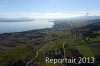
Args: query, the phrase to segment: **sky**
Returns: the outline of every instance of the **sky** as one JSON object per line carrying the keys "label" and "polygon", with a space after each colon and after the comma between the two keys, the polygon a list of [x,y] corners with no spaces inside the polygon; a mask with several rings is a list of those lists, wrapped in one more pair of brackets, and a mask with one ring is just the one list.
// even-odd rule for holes
{"label": "sky", "polygon": [[92,16],[96,15],[96,16],[100,15],[100,0],[0,0],[0,17],[12,17],[10,18],[15,17],[22,17],[37,18],[57,18],[61,17],[63,18],[70,17],[79,16],[83,16],[88,13],[90,15],[94,15]]}

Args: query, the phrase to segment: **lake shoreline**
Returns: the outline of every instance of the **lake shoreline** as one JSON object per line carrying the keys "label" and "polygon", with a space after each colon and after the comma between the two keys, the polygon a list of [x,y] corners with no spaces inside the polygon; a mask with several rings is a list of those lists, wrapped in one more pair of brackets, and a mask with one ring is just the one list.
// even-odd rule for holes
{"label": "lake shoreline", "polygon": [[27,22],[0,22],[0,34],[6,33],[10,33],[21,32],[33,30],[43,29],[48,28],[52,28],[54,24],[54,22],[50,22],[46,20],[40,21],[42,20],[38,21],[33,21],[29,22],[31,21]]}

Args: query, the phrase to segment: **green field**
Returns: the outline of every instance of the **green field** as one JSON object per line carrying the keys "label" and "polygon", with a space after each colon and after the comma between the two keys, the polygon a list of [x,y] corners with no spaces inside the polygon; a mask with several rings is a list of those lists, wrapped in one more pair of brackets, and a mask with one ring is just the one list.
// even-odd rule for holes
{"label": "green field", "polygon": [[85,57],[95,57],[94,53],[93,52],[89,46],[87,45],[81,45],[77,46],[77,48],[81,54]]}

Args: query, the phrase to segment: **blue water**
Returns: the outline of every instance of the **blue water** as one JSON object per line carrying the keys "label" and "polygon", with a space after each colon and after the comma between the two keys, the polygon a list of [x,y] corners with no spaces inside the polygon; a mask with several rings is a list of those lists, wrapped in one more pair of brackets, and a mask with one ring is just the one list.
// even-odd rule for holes
{"label": "blue water", "polygon": [[27,22],[29,21],[25,22],[0,22],[0,33],[4,33],[17,32],[25,31],[30,30],[38,29],[49,28],[53,28],[51,27],[55,24],[52,22],[48,22],[48,20],[34,20],[36,21],[31,21]]}

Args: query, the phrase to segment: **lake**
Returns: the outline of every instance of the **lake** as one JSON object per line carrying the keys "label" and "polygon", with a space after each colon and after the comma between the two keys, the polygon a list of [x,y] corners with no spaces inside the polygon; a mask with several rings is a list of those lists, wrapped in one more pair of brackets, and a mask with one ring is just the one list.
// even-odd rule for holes
{"label": "lake", "polygon": [[34,20],[34,21],[20,22],[0,22],[0,33],[5,33],[18,32],[30,30],[38,29],[49,28],[53,28],[51,27],[55,24],[52,22],[48,22],[48,20]]}

